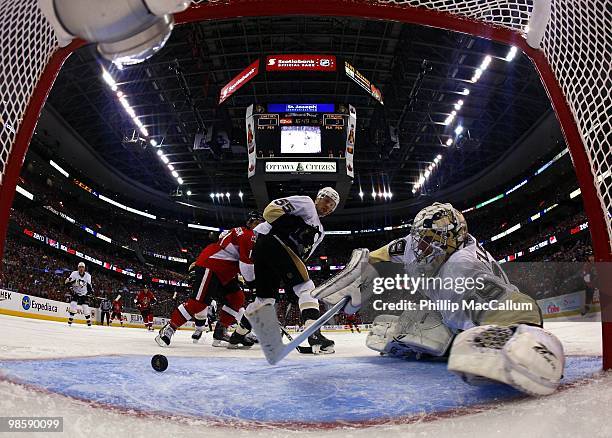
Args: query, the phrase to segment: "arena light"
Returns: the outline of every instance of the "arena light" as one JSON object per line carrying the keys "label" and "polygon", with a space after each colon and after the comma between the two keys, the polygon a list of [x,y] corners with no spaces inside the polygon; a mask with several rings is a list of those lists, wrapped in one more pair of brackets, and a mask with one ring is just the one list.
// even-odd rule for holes
{"label": "arena light", "polygon": [[436,158],[439,160],[443,159],[442,158],[442,155],[439,154],[439,156],[438,154]]}
{"label": "arena light", "polygon": [[172,171],[172,176],[176,178],[177,178],[179,177],[178,172],[174,171]]}
{"label": "arena light", "polygon": [[453,144],[453,140],[454,139],[451,138],[447,139],[446,144],[447,146],[451,146]]}
{"label": "arena light", "polygon": [[437,163],[441,160],[440,159],[439,157],[441,156],[438,156],[434,158],[434,163],[438,164]]}
{"label": "arena light", "polygon": [[516,46],[512,46],[509,50],[505,58],[506,61],[510,62],[515,58],[518,51],[517,47]]}
{"label": "arena light", "polygon": [[454,131],[457,136],[459,136],[464,130],[463,126],[461,125],[460,125],[456,127],[455,131]]}
{"label": "arena light", "polygon": [[168,164],[167,166],[169,170],[173,171],[174,170],[174,166],[172,164]]}
{"label": "arena light", "polygon": [[187,190],[187,196],[191,196],[192,194],[193,193],[189,190]]}
{"label": "arena light", "polygon": [[456,111],[459,111],[462,107],[464,103],[464,101],[463,100],[459,100],[458,102],[454,104],[454,107]]}
{"label": "arena light", "polygon": [[359,192],[359,194],[358,194],[362,201],[363,201],[364,195],[363,191],[361,189]]}
{"label": "arena light", "polygon": [[166,155],[160,155],[161,160],[165,163],[163,164],[168,164],[169,162],[169,160]]}
{"label": "arena light", "polygon": [[161,157],[163,154],[162,150],[160,149],[156,151],[157,155]]}
{"label": "arena light", "polygon": [[103,68],[102,77],[103,79],[113,91],[117,91],[118,89],[116,82],[109,72],[107,70]]}
{"label": "arena light", "polygon": [[393,196],[393,193],[389,191],[388,194],[390,200]]}
{"label": "arena light", "polygon": [[463,96],[468,96],[470,94],[470,90],[466,88],[464,88],[461,94],[465,95]]}
{"label": "arena light", "polygon": [[34,195],[25,189],[17,185],[16,188],[16,192],[20,194],[33,201],[34,199]]}
{"label": "arena light", "polygon": [[480,69],[483,71],[487,69],[490,64],[492,60],[492,57],[489,55],[487,55],[481,64]]}
{"label": "arena light", "polygon": [[69,177],[69,173],[56,163],[52,160],[50,160],[49,163],[50,165],[67,178]]}
{"label": "arena light", "polygon": [[376,192],[374,190],[374,188],[371,194],[372,198],[375,199],[376,199]]}
{"label": "arena light", "polygon": [[188,228],[201,229],[203,230],[214,231],[218,232],[222,230],[221,229],[216,227],[207,226],[203,225],[195,224],[188,223]]}
{"label": "arena light", "polygon": [[418,181],[420,187],[425,181],[425,177],[423,176],[421,176]]}
{"label": "arena light", "polygon": [[572,199],[580,195],[581,193],[581,189],[579,188],[570,193],[570,199]]}
{"label": "arena light", "polygon": [[156,140],[155,139],[151,139],[150,142],[151,146],[155,147],[159,145],[158,144]]}
{"label": "arena light", "polygon": [[229,201],[230,197],[230,193],[228,191],[225,195],[228,199]]}
{"label": "arena light", "polygon": [[431,171],[430,170],[426,170],[424,173],[424,177],[426,178],[430,178],[429,177],[431,173]]}
{"label": "arena light", "polygon": [[447,126],[451,124],[455,117],[455,115],[451,113],[445,120],[444,123],[445,126]]}
{"label": "arena light", "polygon": [[179,178],[178,176],[177,181],[179,184],[180,185],[182,185],[184,182],[182,178],[180,176]]}
{"label": "arena light", "polygon": [[242,191],[239,191],[238,195],[242,203],[243,197],[244,195]]}
{"label": "arena light", "polygon": [[215,196],[214,193],[210,193],[210,198],[214,200]]}

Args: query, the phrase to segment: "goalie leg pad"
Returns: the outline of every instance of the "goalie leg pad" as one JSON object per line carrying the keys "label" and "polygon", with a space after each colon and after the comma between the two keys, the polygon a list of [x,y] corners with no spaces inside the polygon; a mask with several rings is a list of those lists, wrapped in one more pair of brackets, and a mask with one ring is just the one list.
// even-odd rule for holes
{"label": "goalie leg pad", "polygon": [[430,356],[440,357],[446,354],[453,340],[454,336],[453,332],[444,324],[441,313],[437,311],[419,310],[408,310],[401,314],[397,323],[398,325],[397,332],[392,343],[397,350],[411,351],[419,356],[423,354]]}
{"label": "goalie leg pad", "polygon": [[399,317],[391,315],[381,315],[375,318],[371,329],[366,340],[366,346],[376,351],[387,354],[397,356],[417,355],[418,356],[425,355],[439,357],[446,353],[452,342],[454,335],[443,323],[440,312],[422,310],[424,311],[406,311]]}
{"label": "goalie leg pad", "polygon": [[530,395],[547,395],[553,393],[558,386],[563,374],[565,360],[562,344],[554,335],[538,327],[522,324],[508,327],[490,325],[475,327],[458,334],[451,349],[448,365],[448,370],[458,374],[468,383],[485,378],[504,383]]}
{"label": "goalie leg pad", "polygon": [[398,316],[390,315],[379,315],[373,321],[371,329],[366,338],[366,346],[371,349],[383,353],[389,353],[386,350],[387,345],[392,341],[396,333]]}

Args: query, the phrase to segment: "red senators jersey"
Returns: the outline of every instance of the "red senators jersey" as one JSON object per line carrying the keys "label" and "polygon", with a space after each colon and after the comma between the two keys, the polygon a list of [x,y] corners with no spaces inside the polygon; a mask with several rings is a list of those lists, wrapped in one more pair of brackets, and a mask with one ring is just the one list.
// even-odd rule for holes
{"label": "red senators jersey", "polygon": [[154,295],[150,290],[144,289],[139,292],[136,297],[136,302],[139,309],[141,310],[150,308],[152,304],[156,303],[156,299]]}
{"label": "red senators jersey", "polygon": [[222,284],[226,284],[234,278],[240,272],[247,281],[254,281],[254,273],[252,257],[252,251],[255,240],[255,235],[253,231],[245,227],[237,227],[222,233],[218,241],[209,245],[201,252],[196,261],[196,265],[201,267],[208,268],[216,274]]}
{"label": "red senators jersey", "polygon": [[112,305],[113,312],[117,313],[121,313],[123,308],[123,305],[121,300],[113,300]]}

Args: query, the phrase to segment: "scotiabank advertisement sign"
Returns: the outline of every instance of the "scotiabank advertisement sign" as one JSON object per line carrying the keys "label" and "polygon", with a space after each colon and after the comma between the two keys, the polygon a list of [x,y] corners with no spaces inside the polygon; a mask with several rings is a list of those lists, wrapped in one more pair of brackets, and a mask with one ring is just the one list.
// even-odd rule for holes
{"label": "scotiabank advertisement sign", "polygon": [[223,103],[226,100],[234,93],[259,73],[259,59],[256,60],[244,70],[221,89],[220,95],[219,104]]}
{"label": "scotiabank advertisement sign", "polygon": [[295,54],[287,54],[283,55],[271,55],[266,58],[266,71],[326,71],[331,72],[336,71],[336,58],[332,55],[317,55]]}

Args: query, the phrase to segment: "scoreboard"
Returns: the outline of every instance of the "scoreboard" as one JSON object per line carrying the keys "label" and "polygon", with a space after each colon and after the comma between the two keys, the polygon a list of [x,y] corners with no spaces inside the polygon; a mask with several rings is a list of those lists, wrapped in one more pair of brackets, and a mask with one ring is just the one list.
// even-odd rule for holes
{"label": "scoreboard", "polygon": [[[329,104],[269,104],[267,110],[262,106],[257,106],[252,113],[252,118],[247,121],[247,143],[256,143],[259,157],[341,157],[345,154],[349,113],[345,106],[340,105],[337,112],[319,112],[320,109],[329,111],[335,109],[335,105]],[[271,112],[270,109],[277,110],[290,110],[279,112]]]}

